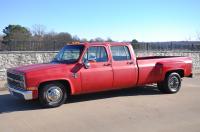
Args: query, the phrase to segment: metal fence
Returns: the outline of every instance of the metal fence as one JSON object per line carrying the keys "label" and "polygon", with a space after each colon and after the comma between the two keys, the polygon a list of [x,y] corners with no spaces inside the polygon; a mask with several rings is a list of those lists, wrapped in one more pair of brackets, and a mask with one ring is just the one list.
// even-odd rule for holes
{"label": "metal fence", "polygon": [[4,43],[0,42],[0,51],[55,51],[59,50],[67,44],[66,42],[56,41],[12,41]]}
{"label": "metal fence", "polygon": [[[63,46],[67,44],[67,42],[55,41],[11,41],[4,43],[0,42],[0,51],[55,51],[60,50]],[[178,42],[161,42],[139,43],[132,44],[134,49],[136,52],[139,51],[200,51],[200,41],[184,41],[180,42],[180,41]]]}
{"label": "metal fence", "polygon": [[181,42],[159,42],[143,43],[139,43],[133,44],[133,47],[135,51],[200,51],[200,41],[181,41],[183,42],[179,41]]}

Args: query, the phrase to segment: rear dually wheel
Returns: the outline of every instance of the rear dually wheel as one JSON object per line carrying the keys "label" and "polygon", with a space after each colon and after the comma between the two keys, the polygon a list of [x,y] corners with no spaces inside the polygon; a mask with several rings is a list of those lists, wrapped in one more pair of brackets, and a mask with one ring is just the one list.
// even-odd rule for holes
{"label": "rear dually wheel", "polygon": [[181,78],[179,74],[175,72],[173,72],[171,73],[166,76],[164,81],[163,82],[159,82],[157,85],[159,90],[164,93],[168,93],[171,94],[176,93],[180,90],[181,86]]}

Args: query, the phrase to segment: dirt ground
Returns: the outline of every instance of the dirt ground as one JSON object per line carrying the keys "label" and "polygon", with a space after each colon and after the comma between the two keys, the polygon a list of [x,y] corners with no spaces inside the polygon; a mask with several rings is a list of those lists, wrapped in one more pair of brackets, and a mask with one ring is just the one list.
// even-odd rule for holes
{"label": "dirt ground", "polygon": [[23,101],[10,96],[7,91],[0,91],[0,132],[59,132],[63,131],[70,132],[131,132],[170,132],[200,132],[200,79],[183,79],[182,88],[177,94],[162,94],[153,86],[149,86],[132,89],[91,94],[87,95],[72,96],[68,102],[60,107],[51,109],[43,109],[37,101]]}

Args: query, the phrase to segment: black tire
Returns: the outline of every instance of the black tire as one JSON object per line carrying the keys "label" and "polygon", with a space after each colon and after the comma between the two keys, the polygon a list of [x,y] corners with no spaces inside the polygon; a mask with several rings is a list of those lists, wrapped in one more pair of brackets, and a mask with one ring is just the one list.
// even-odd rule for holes
{"label": "black tire", "polygon": [[57,107],[61,105],[66,102],[67,96],[67,91],[63,84],[56,82],[52,82],[47,84],[42,87],[41,88],[39,92],[39,100],[41,104],[45,107],[52,108]]}
{"label": "black tire", "polygon": [[161,92],[171,94],[176,93],[180,90],[181,86],[181,78],[179,74],[175,72],[174,72],[172,73],[171,73],[166,76],[164,81],[162,82],[157,83],[158,88]]}

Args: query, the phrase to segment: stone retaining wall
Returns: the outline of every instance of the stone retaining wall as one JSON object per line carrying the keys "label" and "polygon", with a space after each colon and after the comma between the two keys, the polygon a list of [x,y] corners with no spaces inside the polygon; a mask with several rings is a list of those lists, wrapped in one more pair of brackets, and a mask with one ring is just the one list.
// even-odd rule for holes
{"label": "stone retaining wall", "polygon": [[[41,63],[48,62],[54,57],[57,52],[55,51],[44,51],[46,52],[38,51],[37,52],[31,51],[22,52],[17,51],[13,51],[11,52],[0,52],[0,80],[5,80],[6,76],[6,69],[23,65]],[[195,72],[200,72],[200,52],[181,52],[177,53],[173,52],[152,52],[148,51],[150,52],[139,52],[138,51],[137,56],[152,56],[156,55],[157,56],[187,56],[192,57],[193,61],[193,68]]]}
{"label": "stone retaining wall", "polygon": [[17,51],[13,51],[11,52],[0,52],[0,80],[5,80],[6,76],[6,69],[13,67],[21,66],[24,65],[33,64],[49,62],[55,55],[58,52],[51,51],[47,51],[43,52],[41,51],[33,52],[35,51],[22,52]]}

